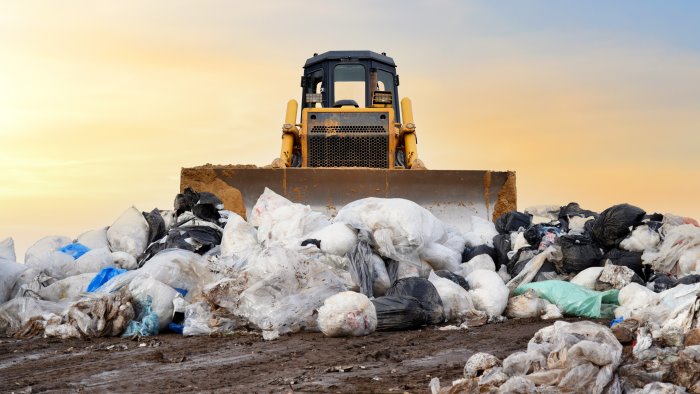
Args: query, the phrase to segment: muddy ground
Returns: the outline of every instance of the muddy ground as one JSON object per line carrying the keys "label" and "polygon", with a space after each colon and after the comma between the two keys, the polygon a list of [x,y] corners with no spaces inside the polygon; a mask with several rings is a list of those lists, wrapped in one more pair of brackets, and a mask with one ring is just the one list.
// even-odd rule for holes
{"label": "muddy ground", "polygon": [[362,338],[327,338],[319,333],[301,333],[282,337],[267,343],[258,335],[240,335],[216,338],[204,337],[185,337],[171,334],[134,340],[115,338],[84,340],[33,339],[23,340],[0,338],[0,392],[84,391],[89,392],[190,392],[194,391],[259,392],[429,392],[428,385],[432,377],[438,376],[445,385],[461,376],[464,364],[472,353],[484,351],[502,358],[516,351],[524,350],[529,340],[537,330],[552,323],[530,318],[529,320],[514,320],[461,331],[440,331],[433,327],[412,331],[375,333]]}

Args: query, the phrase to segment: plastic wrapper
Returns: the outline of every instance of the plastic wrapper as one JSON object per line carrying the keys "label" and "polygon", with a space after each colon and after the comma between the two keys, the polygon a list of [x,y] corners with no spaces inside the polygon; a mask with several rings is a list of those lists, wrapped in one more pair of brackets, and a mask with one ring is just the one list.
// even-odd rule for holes
{"label": "plastic wrapper", "polygon": [[473,272],[466,278],[470,288],[469,293],[475,308],[486,313],[490,317],[494,317],[501,316],[506,308],[508,302],[509,290],[503,282],[500,276],[494,271],[480,269]]}
{"label": "plastic wrapper", "polygon": [[296,332],[302,329],[313,330],[318,329],[313,312],[323,304],[324,300],[332,295],[346,290],[341,279],[327,267],[314,261],[298,259],[290,262],[288,266],[279,267],[272,273],[249,287],[241,294],[237,314],[246,319],[256,328],[263,330],[263,334],[272,335]]}
{"label": "plastic wrapper", "polygon": [[484,324],[487,319],[486,313],[476,310],[472,302],[469,292],[451,280],[437,276],[434,272],[430,273],[429,280],[435,287],[442,301],[445,318],[445,322],[452,322],[457,323],[468,322],[470,326],[474,326]]}
{"label": "plastic wrapper", "polygon": [[326,299],[323,304],[318,310],[318,326],[323,334],[330,337],[359,336],[367,335],[373,332],[377,326],[377,317],[374,305],[364,294],[346,291],[334,295]]}
{"label": "plastic wrapper", "polygon": [[131,207],[124,211],[121,215],[107,230],[107,236],[109,244],[111,250],[125,252],[137,259],[142,254],[148,245],[148,223],[139,210],[133,207]]}

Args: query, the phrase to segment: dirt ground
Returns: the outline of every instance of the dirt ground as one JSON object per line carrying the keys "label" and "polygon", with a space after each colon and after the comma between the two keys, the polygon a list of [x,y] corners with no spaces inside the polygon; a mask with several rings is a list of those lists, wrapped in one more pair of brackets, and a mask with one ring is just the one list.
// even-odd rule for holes
{"label": "dirt ground", "polygon": [[267,342],[253,334],[222,337],[187,337],[171,334],[134,340],[115,338],[84,340],[33,339],[29,340],[0,339],[0,392],[84,391],[89,392],[181,392],[206,391],[233,392],[429,392],[428,385],[432,377],[439,377],[444,385],[461,376],[464,363],[474,352],[485,351],[502,358],[516,351],[524,350],[529,340],[537,330],[553,323],[531,318],[527,320],[513,320],[461,331],[441,331],[434,327],[402,332],[378,332],[362,338],[327,338],[319,333],[298,333]]}

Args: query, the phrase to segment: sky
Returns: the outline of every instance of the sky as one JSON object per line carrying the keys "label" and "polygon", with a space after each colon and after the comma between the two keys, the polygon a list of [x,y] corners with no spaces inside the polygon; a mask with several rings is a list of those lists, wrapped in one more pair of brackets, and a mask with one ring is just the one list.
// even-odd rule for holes
{"label": "sky", "polygon": [[577,201],[585,208],[599,211],[625,201],[651,212],[670,212],[700,219],[700,23],[699,1],[447,1],[231,1],[127,0],[123,1],[75,0],[69,2],[10,0],[0,2],[0,238],[14,237],[20,261],[26,248],[45,235],[75,235],[111,224],[127,207],[170,209],[179,188],[179,168],[206,164],[268,164],[279,153],[280,130],[287,100],[300,97],[299,78],[305,60],[315,52],[357,49],[385,52],[396,61],[401,79],[400,96],[412,98],[419,141],[419,155],[430,169],[516,170],[519,207]]}

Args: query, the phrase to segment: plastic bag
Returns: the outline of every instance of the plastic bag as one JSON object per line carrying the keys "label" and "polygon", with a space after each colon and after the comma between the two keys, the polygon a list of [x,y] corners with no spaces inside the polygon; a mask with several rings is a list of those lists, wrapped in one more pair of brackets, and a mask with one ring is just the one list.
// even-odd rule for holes
{"label": "plastic bag", "polygon": [[246,319],[255,327],[262,330],[264,335],[269,338],[281,334],[296,332],[302,329],[313,330],[317,329],[317,324],[313,312],[323,304],[324,300],[332,295],[346,290],[341,279],[327,267],[317,262],[307,260],[297,257],[295,261],[290,261],[287,266],[278,267],[275,271],[246,289],[240,296],[239,307],[237,313]]}
{"label": "plastic bag", "polygon": [[326,299],[323,304],[318,310],[318,326],[323,334],[330,337],[359,336],[367,335],[373,332],[377,326],[377,317],[374,305],[364,294],[354,292],[346,291],[334,295]]}
{"label": "plastic bag", "polygon": [[[128,287],[134,298],[138,303],[137,310],[142,317],[152,312],[157,316],[157,320],[160,330],[164,330],[173,319],[174,307],[173,301],[180,295],[175,289],[159,281],[147,276],[140,276],[135,278],[130,283]],[[148,308],[148,313],[144,312]]]}
{"label": "plastic bag", "polygon": [[260,249],[260,246],[257,240],[257,233],[254,227],[247,222],[240,216],[236,214],[231,214],[224,230],[221,242],[221,256],[234,256],[244,258]]}
{"label": "plastic bag", "polygon": [[499,234],[492,239],[493,244],[496,251],[497,257],[494,261],[497,270],[503,265],[507,265],[511,259],[508,256],[508,254],[511,250],[510,236],[508,235]]}
{"label": "plastic bag", "polygon": [[517,275],[512,278],[507,284],[506,286],[511,294],[514,292],[517,287],[532,281],[547,261],[559,262],[561,259],[561,254],[556,247],[550,246],[544,251],[540,253],[527,262]]}
{"label": "plastic bag", "polygon": [[558,273],[577,273],[582,271],[587,268],[599,265],[604,255],[601,249],[589,236],[563,235],[557,239],[557,244],[561,247],[562,255],[561,263],[556,265]]}
{"label": "plastic bag", "polygon": [[509,211],[496,219],[495,223],[495,227],[499,234],[507,234],[511,232],[517,231],[521,228],[524,230],[530,227],[531,223],[531,216],[528,214],[515,211]]}
{"label": "plastic bag", "polygon": [[529,318],[538,317],[544,314],[546,310],[548,302],[542,299],[533,290],[529,290],[521,295],[509,299],[505,312],[505,316],[512,318]]}
{"label": "plastic bag", "polygon": [[464,288],[448,279],[437,276],[434,272],[431,272],[428,279],[435,287],[440,297],[444,309],[445,322],[461,323],[466,321],[469,322],[469,326],[480,325],[486,323],[487,317],[484,312],[476,310],[473,304],[469,293]]}
{"label": "plastic bag", "polygon": [[14,293],[15,284],[19,276],[29,268],[22,264],[15,263],[14,261],[6,260],[0,257],[0,305],[13,297]]}
{"label": "plastic bag", "polygon": [[0,241],[0,259],[3,259],[15,262],[17,261],[15,253],[14,243],[13,238],[9,237]]}
{"label": "plastic bag", "polygon": [[391,285],[391,281],[385,263],[379,255],[373,254],[372,259],[373,271],[374,275],[372,287],[374,296],[380,296],[385,295],[387,291]]}
{"label": "plastic bag", "polygon": [[76,242],[86,246],[90,249],[108,248],[109,246],[107,236],[107,232],[108,226],[103,228],[88,231],[81,234],[77,237]]}
{"label": "plastic bag", "polygon": [[69,255],[75,259],[79,258],[90,250],[88,247],[79,243],[72,243],[58,249],[58,251]]}
{"label": "plastic bag", "polygon": [[439,277],[447,279],[453,282],[461,287],[466,290],[469,290],[469,286],[464,276],[459,275],[445,270],[440,270],[436,271],[432,271]]}
{"label": "plastic bag", "polygon": [[193,252],[177,249],[169,249],[161,252],[146,262],[137,272],[150,274],[152,278],[157,280],[173,288],[185,290],[194,294],[208,283],[213,282],[214,278],[204,263],[203,257]]}
{"label": "plastic bag", "polygon": [[652,251],[656,250],[660,242],[660,236],[657,231],[652,230],[648,225],[640,225],[633,230],[629,236],[621,241],[619,245],[620,248],[631,252],[643,252],[647,250]]}
{"label": "plastic bag", "polygon": [[614,315],[614,308],[618,305],[618,296],[619,290],[615,289],[603,292],[599,292],[587,289],[574,283],[555,280],[550,281],[536,282],[523,285],[518,287],[515,291],[516,296],[522,294],[530,289],[534,290],[539,296],[556,305],[565,315],[594,318],[612,318]]}
{"label": "plastic bag", "polygon": [[208,335],[223,335],[231,333],[235,330],[243,326],[245,322],[232,314],[227,309],[212,307],[208,302],[198,302],[187,305],[185,309],[185,317],[183,331],[183,336]]}
{"label": "plastic bag", "polygon": [[426,310],[417,298],[408,296],[382,296],[371,300],[375,308],[377,319],[376,331],[400,331],[418,328],[431,323],[430,311]]}
{"label": "plastic bag", "polygon": [[470,216],[471,231],[465,233],[464,235],[467,245],[471,246],[486,245],[490,247],[494,247],[493,241],[494,237],[500,234],[499,233],[494,224],[488,220],[475,216]]}
{"label": "plastic bag", "polygon": [[148,223],[139,210],[134,207],[131,207],[124,211],[121,215],[107,230],[107,236],[111,251],[125,252],[137,259],[142,254],[148,245]]}
{"label": "plastic bag", "polygon": [[129,322],[127,327],[121,337],[134,338],[157,335],[162,327],[159,321],[158,315],[151,309],[152,301],[150,297],[148,297],[142,302],[140,302],[140,310],[135,318]]}
{"label": "plastic bag", "polygon": [[627,204],[620,204],[611,207],[603,211],[593,225],[592,231],[592,235],[595,240],[606,249],[617,247],[621,241],[625,239],[630,232],[630,228],[641,224],[646,212],[638,207]]}
{"label": "plastic bag", "polygon": [[462,255],[462,262],[468,262],[473,258],[477,256],[482,254],[486,254],[490,256],[494,262],[498,259],[497,251],[492,247],[485,245],[479,245],[474,247],[468,246],[464,248]]}
{"label": "plastic bag", "polygon": [[570,228],[570,219],[576,217],[580,218],[584,218],[593,217],[595,221],[599,217],[598,213],[588,210],[582,209],[578,203],[572,202],[567,205],[560,207],[557,217],[561,225],[562,232],[568,233],[571,229]]}
{"label": "plastic bag", "polygon": [[435,287],[429,280],[421,278],[412,277],[410,278],[403,278],[395,281],[387,291],[385,296],[404,297],[413,297],[417,299],[428,316],[427,324],[438,324],[444,321],[444,308],[440,296]]}
{"label": "plastic bag", "polygon": [[67,277],[74,264],[74,259],[69,255],[58,251],[58,249],[71,243],[71,238],[60,236],[49,236],[41,239],[31,246],[27,251],[25,255],[25,264],[31,268],[35,268],[49,276],[58,279],[62,279]]}
{"label": "plastic bag", "polygon": [[358,241],[357,232],[344,223],[334,223],[329,225],[307,235],[308,238],[317,240],[320,242],[319,249],[325,253],[328,253],[339,256],[344,256],[354,248]]}
{"label": "plastic bag", "polygon": [[87,292],[93,292],[97,290],[111,279],[116,276],[124,273],[128,270],[111,267],[105,267],[97,273],[89,283],[86,289]]}
{"label": "plastic bag", "polygon": [[590,267],[578,273],[575,277],[570,280],[570,282],[584,287],[591,290],[595,290],[596,283],[598,278],[603,271],[604,267]]}
{"label": "plastic bag", "polygon": [[480,269],[473,272],[466,278],[470,288],[469,294],[476,309],[486,312],[489,317],[494,317],[502,315],[508,303],[509,291],[500,276],[494,271]]}
{"label": "plastic bag", "polygon": [[49,301],[38,300],[31,297],[19,297],[8,301],[0,306],[0,336],[12,336],[33,318],[40,318],[47,321],[51,316],[59,316],[65,311],[65,306],[61,304]]}
{"label": "plastic bag", "polygon": [[302,237],[329,225],[329,220],[321,213],[312,211],[308,205],[296,204],[277,194],[266,187],[265,190],[256,203],[251,212],[249,223],[257,228],[258,241],[264,245],[271,245],[277,243],[282,245],[299,244]]}
{"label": "plastic bag", "polygon": [[642,280],[646,280],[647,276],[642,261],[642,252],[636,252],[613,248],[606,253],[603,259],[613,265],[624,266],[634,271]]}
{"label": "plastic bag", "polygon": [[348,269],[354,282],[358,285],[361,293],[368,297],[372,297],[373,295],[374,271],[373,273],[374,266],[372,250],[367,241],[361,240],[355,244],[348,253],[348,257],[350,262]]}
{"label": "plastic bag", "polygon": [[87,273],[73,276],[60,280],[40,289],[38,295],[44,300],[57,302],[60,301],[74,301],[81,298],[81,294],[87,291],[89,285],[93,279],[95,274],[93,273]]}
{"label": "plastic bag", "polygon": [[686,251],[700,246],[700,228],[690,224],[671,227],[666,233],[663,241],[657,252],[646,250],[641,257],[645,264],[651,265],[654,271],[672,274],[677,273],[678,269],[677,265],[682,256]]}
{"label": "plastic bag", "polygon": [[620,289],[630,283],[634,282],[642,284],[644,283],[632,270],[624,266],[606,265],[600,275],[597,279],[594,290],[601,291],[612,289]]}
{"label": "plastic bag", "polygon": [[454,271],[459,268],[461,261],[461,253],[455,251],[447,247],[437,243],[429,243],[420,249],[419,257],[422,261],[426,261],[432,268],[434,270],[443,270]]}
{"label": "plastic bag", "polygon": [[124,332],[129,322],[136,317],[133,305],[133,300],[130,293],[127,289],[123,289],[117,292],[108,294],[88,293],[87,297],[70,306],[64,317],[64,324],[72,326],[81,337],[94,337],[117,336]]}

